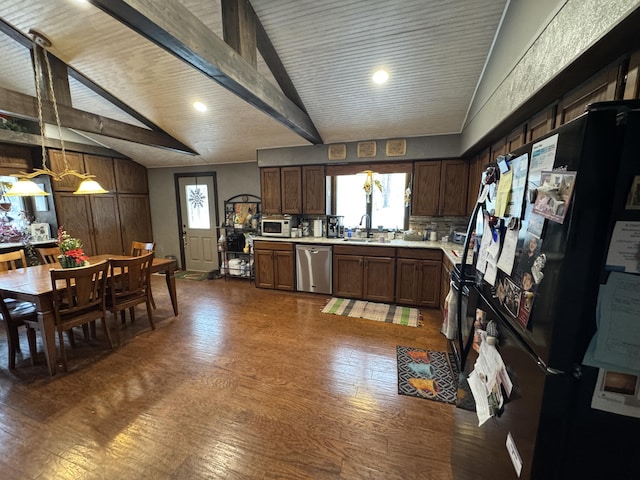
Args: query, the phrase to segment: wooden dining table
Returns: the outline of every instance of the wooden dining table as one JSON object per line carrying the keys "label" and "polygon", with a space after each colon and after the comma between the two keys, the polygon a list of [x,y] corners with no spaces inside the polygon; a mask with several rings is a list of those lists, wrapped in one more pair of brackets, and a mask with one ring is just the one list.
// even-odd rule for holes
{"label": "wooden dining table", "polygon": [[[52,289],[50,275],[50,270],[59,266],[48,264],[12,270],[0,274],[0,295],[4,298],[12,298],[33,303],[37,312],[38,324],[42,340],[47,365],[50,375],[54,375],[56,371],[55,322],[52,304]],[[152,273],[164,273],[174,313],[178,316],[178,308],[175,284],[175,277],[176,259],[169,259],[153,258]],[[89,262],[93,264],[111,258],[118,259],[131,257],[109,254],[96,255],[89,258]]]}

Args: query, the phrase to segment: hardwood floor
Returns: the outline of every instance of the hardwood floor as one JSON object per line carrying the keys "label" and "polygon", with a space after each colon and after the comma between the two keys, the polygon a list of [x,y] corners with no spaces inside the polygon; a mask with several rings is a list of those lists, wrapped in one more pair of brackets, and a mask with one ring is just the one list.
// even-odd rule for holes
{"label": "hardwood floor", "polygon": [[[319,313],[329,297],[323,295],[295,294],[259,289],[241,279],[201,281],[176,280],[181,315],[174,318],[163,278],[153,276],[156,330],[151,332],[144,308],[136,309],[136,324],[121,326],[122,345],[111,352],[99,327],[98,338],[88,345],[78,333],[75,347],[67,350],[69,372],[48,377],[41,352],[38,366],[31,366],[28,358],[18,360],[18,368],[11,373],[7,368],[6,338],[0,334],[0,477],[4,479],[309,479],[451,479],[450,454],[454,406],[397,394],[396,344],[445,351],[445,339],[439,334],[440,318],[437,310],[423,310],[425,326],[414,328]],[[22,351],[27,352],[26,335],[21,331]]]}

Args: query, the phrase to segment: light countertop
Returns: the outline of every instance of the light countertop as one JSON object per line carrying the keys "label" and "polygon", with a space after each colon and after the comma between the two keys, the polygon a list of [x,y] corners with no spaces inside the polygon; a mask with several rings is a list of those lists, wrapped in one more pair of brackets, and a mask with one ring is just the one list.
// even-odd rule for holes
{"label": "light countertop", "polygon": [[385,238],[383,243],[376,237],[368,239],[362,238],[352,238],[348,239],[344,238],[306,237],[281,237],[251,236],[252,240],[284,242],[299,244],[332,245],[344,245],[380,247],[419,248],[420,249],[437,249],[442,251],[449,259],[454,264],[459,263],[462,253],[463,245],[450,242],[434,241],[408,241],[400,239],[389,240]]}

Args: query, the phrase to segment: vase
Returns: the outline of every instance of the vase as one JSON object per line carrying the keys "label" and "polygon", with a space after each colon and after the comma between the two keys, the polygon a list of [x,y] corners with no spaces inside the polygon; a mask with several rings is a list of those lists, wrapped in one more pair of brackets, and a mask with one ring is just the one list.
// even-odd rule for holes
{"label": "vase", "polygon": [[62,268],[75,268],[83,265],[77,265],[75,258],[69,256],[61,255],[59,257],[58,255],[58,260]]}

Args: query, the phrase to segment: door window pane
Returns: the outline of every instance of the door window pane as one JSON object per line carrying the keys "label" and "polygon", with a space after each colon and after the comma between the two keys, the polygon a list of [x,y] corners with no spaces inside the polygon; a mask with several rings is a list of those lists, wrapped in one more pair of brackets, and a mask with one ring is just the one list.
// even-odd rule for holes
{"label": "door window pane", "polygon": [[185,191],[187,202],[188,229],[210,229],[209,202],[208,188],[206,184],[185,185]]}

